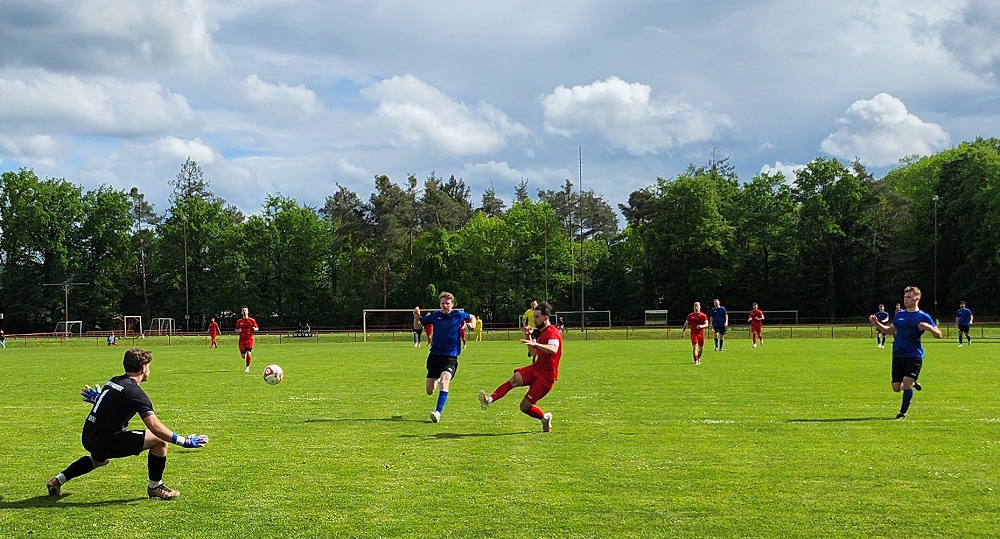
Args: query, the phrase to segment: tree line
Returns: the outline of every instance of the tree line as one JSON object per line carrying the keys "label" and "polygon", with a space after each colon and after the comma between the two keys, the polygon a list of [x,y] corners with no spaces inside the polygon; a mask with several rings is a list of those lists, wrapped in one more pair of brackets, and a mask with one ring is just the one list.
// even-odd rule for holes
{"label": "tree line", "polygon": [[531,298],[547,299],[563,312],[587,310],[611,310],[614,320],[641,321],[645,309],[668,309],[677,322],[694,301],[718,297],[732,309],[747,309],[754,300],[765,310],[799,309],[801,318],[816,321],[860,319],[881,303],[895,304],[904,285],[916,284],[924,290],[924,308],[948,319],[961,298],[982,314],[997,310],[1000,254],[1000,139],[969,141],[931,156],[909,157],[879,179],[860,164],[817,157],[789,179],[776,172],[740,180],[728,158],[719,157],[636,191],[616,210],[595,190],[579,191],[569,179],[559,189],[531,191],[523,179],[508,206],[490,187],[475,204],[463,178],[409,175],[401,184],[379,174],[367,199],[342,185],[317,208],[280,195],[268,195],[259,211],[249,216],[214,194],[199,165],[188,158],[174,179],[168,209],[158,212],[139,189],[118,190],[105,185],[89,190],[62,178],[38,178],[30,168],[0,174],[0,311],[7,332],[48,331],[65,315],[63,290],[44,284],[86,282],[70,289],[70,319],[84,320],[86,329],[117,329],[123,315],[175,318],[180,328],[203,329],[210,318],[231,319],[242,305],[249,305],[263,327],[360,325],[362,309],[435,305],[438,290],[455,292],[460,306],[499,326],[513,324]]}

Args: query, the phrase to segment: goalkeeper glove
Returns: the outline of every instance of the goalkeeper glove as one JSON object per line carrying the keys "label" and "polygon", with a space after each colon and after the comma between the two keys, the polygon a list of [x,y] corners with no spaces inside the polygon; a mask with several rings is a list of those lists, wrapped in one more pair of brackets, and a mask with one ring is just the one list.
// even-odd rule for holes
{"label": "goalkeeper glove", "polygon": [[101,390],[101,386],[96,384],[93,388],[87,385],[81,390],[81,396],[83,401],[89,403],[94,404],[99,397]]}
{"label": "goalkeeper glove", "polygon": [[179,445],[186,448],[199,448],[208,444],[209,440],[208,435],[197,435],[193,434],[182,438],[180,438],[175,432],[172,437],[172,443]]}

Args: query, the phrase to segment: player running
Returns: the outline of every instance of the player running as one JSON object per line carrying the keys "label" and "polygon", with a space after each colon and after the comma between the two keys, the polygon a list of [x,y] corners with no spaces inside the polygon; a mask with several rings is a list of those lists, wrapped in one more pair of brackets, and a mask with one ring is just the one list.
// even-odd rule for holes
{"label": "player running", "polygon": [[870,322],[886,334],[894,335],[891,384],[894,392],[902,392],[902,403],[896,419],[904,419],[913,397],[913,390],[922,390],[917,380],[921,371],[924,354],[921,342],[921,336],[924,331],[930,331],[935,338],[942,339],[942,333],[929,314],[919,309],[921,293],[918,287],[909,286],[904,289],[903,299],[906,309],[895,314],[891,324],[887,325],[879,322],[873,314],[869,318]]}
{"label": "player running", "polygon": [[761,346],[763,346],[762,327],[762,323],[765,317],[763,312],[759,309],[758,304],[754,302],[747,321],[750,322],[750,331],[753,343],[752,348],[757,348],[758,340]]}
{"label": "player running", "polygon": [[529,388],[519,405],[520,410],[527,415],[541,421],[543,432],[551,432],[553,414],[544,412],[536,404],[549,393],[558,377],[558,368],[562,350],[562,336],[560,331],[550,323],[551,307],[547,302],[535,305],[533,319],[539,336],[535,339],[530,328],[524,327],[525,339],[521,340],[535,357],[531,364],[517,369],[509,380],[503,383],[490,395],[481,390],[478,395],[481,407],[484,411],[494,402],[506,395],[512,388],[527,385]]}
{"label": "player running", "polygon": [[245,372],[249,373],[252,360],[252,352],[254,344],[254,332],[259,331],[258,325],[254,318],[250,318],[247,305],[241,308],[241,318],[236,321],[236,330],[239,334],[239,347],[240,353],[245,361],[246,367]]}
{"label": "player running", "polygon": [[726,308],[722,306],[719,299],[713,299],[713,307],[710,311],[710,315],[714,331],[715,345],[715,351],[719,352],[723,351],[724,337],[727,331],[729,319]]}
{"label": "player running", "polygon": [[[885,309],[884,304],[878,304],[878,310],[874,315],[877,321],[881,324],[886,325],[889,323],[890,315]],[[886,340],[886,334],[879,329],[876,329],[876,336],[877,348],[884,349]]]}
{"label": "player running", "polygon": [[702,355],[704,347],[704,330],[709,327],[709,319],[707,315],[701,311],[701,306],[700,302],[694,302],[693,307],[693,312],[688,315],[682,328],[681,338],[689,327],[691,330],[691,341],[693,349],[694,365],[700,365],[700,359]]}
{"label": "player running", "polygon": [[959,309],[956,313],[955,321],[958,331],[958,346],[962,348],[962,341],[963,333],[966,338],[970,347],[972,344],[971,342],[970,327],[974,319],[972,311],[966,307],[965,301],[961,301],[959,305]]}
{"label": "player running", "polygon": [[430,418],[433,423],[439,423],[448,395],[451,381],[457,372],[459,356],[462,350],[460,342],[460,329],[464,326],[475,326],[476,316],[454,309],[454,296],[448,292],[441,292],[439,296],[440,310],[421,317],[419,306],[414,308],[414,324],[429,328],[434,327],[434,337],[426,364],[427,371],[425,385],[427,395],[433,395],[436,385],[440,389],[435,410],[431,412]]}
{"label": "player running", "polygon": [[[82,444],[89,454],[80,458],[47,482],[46,487],[50,496],[61,496],[61,486],[68,481],[107,464],[112,459],[138,455],[149,449],[147,497],[168,500],[176,499],[180,493],[163,484],[162,477],[165,467],[169,442],[188,448],[198,448],[208,444],[208,435],[193,435],[182,437],[165,427],[156,417],[150,399],[139,385],[149,379],[152,357],[150,352],[140,349],[131,349],[125,352],[123,362],[125,373],[110,379],[103,388],[85,386],[81,393],[84,401],[93,404],[82,430]],[[129,421],[137,413],[149,430],[127,430]]]}
{"label": "player running", "polygon": [[212,318],[208,328],[209,333],[211,340],[210,344],[210,348],[218,348],[217,337],[220,331],[219,326],[214,317]]}

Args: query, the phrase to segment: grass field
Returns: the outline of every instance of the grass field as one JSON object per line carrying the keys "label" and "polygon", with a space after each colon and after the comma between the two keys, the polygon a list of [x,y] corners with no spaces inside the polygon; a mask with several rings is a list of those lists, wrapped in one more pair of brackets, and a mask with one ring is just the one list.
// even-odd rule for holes
{"label": "grass field", "polygon": [[[516,389],[484,413],[478,409],[477,390],[491,391],[525,361],[523,348],[511,342],[471,343],[464,356],[441,424],[427,421],[435,399],[423,395],[425,348],[417,351],[405,343],[343,343],[289,342],[258,347],[253,374],[245,374],[233,342],[216,351],[195,345],[153,346],[152,378],[144,385],[162,422],[180,433],[209,433],[212,443],[201,451],[171,447],[164,482],[183,493],[174,503],[145,499],[146,457],[119,460],[65,485],[62,499],[45,497],[44,482],[84,453],[78,438],[88,408],[77,396],[80,387],[120,373],[123,348],[88,346],[9,348],[0,352],[8,373],[0,379],[0,537],[390,537],[534,538],[539,537],[997,537],[1000,518],[1000,396],[995,388],[1000,346],[985,343],[959,350],[952,341],[929,342],[920,391],[905,421],[893,421],[900,397],[888,388],[889,350],[876,350],[872,339],[777,339],[754,351],[745,340],[730,340],[724,353],[706,352],[702,367],[691,366],[689,346],[683,341],[567,341],[559,382],[540,407],[555,414],[553,433],[516,410],[524,389]],[[279,363],[287,373],[283,384],[268,387],[259,376],[264,364]]]}

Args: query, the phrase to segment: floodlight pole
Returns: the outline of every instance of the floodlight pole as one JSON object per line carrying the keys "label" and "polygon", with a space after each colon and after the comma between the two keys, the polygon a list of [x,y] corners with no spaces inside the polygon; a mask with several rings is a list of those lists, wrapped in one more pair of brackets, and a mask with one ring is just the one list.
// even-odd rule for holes
{"label": "floodlight pole", "polygon": [[932,198],[934,209],[934,293],[934,315],[935,321],[938,321],[938,264],[937,260],[938,240],[938,206],[939,196],[935,194]]}
{"label": "floodlight pole", "polygon": [[185,280],[185,305],[186,309],[185,320],[186,332],[190,332],[189,322],[190,318],[189,309],[189,290],[188,267],[187,236],[187,225],[186,227],[187,218],[185,213],[182,217],[184,231],[183,232],[184,258]]}
{"label": "floodlight pole", "polygon": [[584,279],[585,275],[584,258],[584,230],[583,207],[582,172],[582,144],[579,147],[579,203],[581,246],[580,259],[581,269],[580,273],[581,287],[580,305],[581,313],[581,329],[586,330],[585,319],[585,304],[584,297],[585,283]]}
{"label": "floodlight pole", "polygon": [[66,331],[68,331],[68,291],[71,286],[84,285],[88,285],[91,283],[81,282],[66,282],[64,283],[46,283],[42,286],[58,286],[63,288],[64,292],[64,315],[65,317],[64,322]]}

